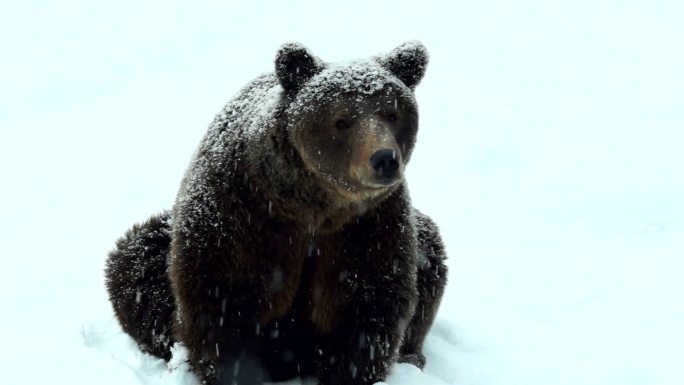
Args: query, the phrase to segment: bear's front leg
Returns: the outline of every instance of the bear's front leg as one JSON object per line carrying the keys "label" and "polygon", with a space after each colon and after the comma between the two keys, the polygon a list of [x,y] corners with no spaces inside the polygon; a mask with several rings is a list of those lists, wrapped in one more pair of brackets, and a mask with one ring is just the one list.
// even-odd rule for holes
{"label": "bear's front leg", "polygon": [[373,290],[359,289],[356,294],[360,296],[349,303],[335,331],[327,337],[323,346],[319,351],[319,385],[345,385],[350,384],[369,385],[385,380],[392,366],[398,359],[399,348],[410,317],[416,304],[411,298],[414,294],[400,295],[388,288],[377,288],[377,282],[372,282]]}
{"label": "bear's front leg", "polygon": [[[267,377],[265,369],[258,358],[257,341],[260,327],[257,316],[262,289],[256,285],[246,283],[232,284],[216,280],[208,271],[199,279],[174,279],[174,293],[178,304],[175,328],[176,334],[188,350],[190,363],[203,384],[211,385],[220,384],[261,385]],[[186,267],[184,277],[189,272]]]}
{"label": "bear's front leg", "polygon": [[174,331],[176,336],[188,349],[190,365],[205,385],[229,384],[252,385],[262,384],[266,375],[265,370],[257,358],[257,344],[259,332],[259,313],[266,302],[266,289],[260,276],[269,275],[267,271],[260,275],[256,274],[258,259],[239,254],[239,250],[248,250],[243,246],[251,244],[247,231],[240,232],[238,227],[221,216],[211,200],[200,194],[188,195],[175,207],[171,252],[168,271],[176,307]]}
{"label": "bear's front leg", "polygon": [[339,282],[345,298],[338,314],[337,321],[332,331],[325,337],[317,353],[320,385],[372,384],[385,379],[394,363],[398,360],[400,347],[410,320],[413,315],[418,299],[416,284],[416,239],[414,229],[402,214],[403,210],[388,211],[385,207],[386,215],[376,215],[372,213],[354,224],[345,228],[343,247],[337,258],[344,267],[341,275],[346,278]]}

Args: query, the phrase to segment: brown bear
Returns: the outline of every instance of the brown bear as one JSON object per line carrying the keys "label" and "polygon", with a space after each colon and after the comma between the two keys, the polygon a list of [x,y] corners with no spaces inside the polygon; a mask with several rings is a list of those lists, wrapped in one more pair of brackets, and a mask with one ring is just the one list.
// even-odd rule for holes
{"label": "brown bear", "polygon": [[181,342],[188,350],[190,364],[203,383],[249,385],[301,376],[315,376],[321,385],[371,384],[384,380],[396,361],[423,366],[422,344],[436,314],[446,282],[445,252],[437,227],[429,218],[412,207],[403,174],[416,140],[418,112],[413,90],[423,76],[428,60],[427,50],[418,42],[407,42],[387,54],[368,59],[335,64],[322,62],[299,43],[284,44],[277,53],[274,73],[262,75],[245,86],[215,118],[188,167],[173,210],[156,216],[128,231],[107,258],[106,283],[117,319],[143,350],[169,360],[171,343]]}

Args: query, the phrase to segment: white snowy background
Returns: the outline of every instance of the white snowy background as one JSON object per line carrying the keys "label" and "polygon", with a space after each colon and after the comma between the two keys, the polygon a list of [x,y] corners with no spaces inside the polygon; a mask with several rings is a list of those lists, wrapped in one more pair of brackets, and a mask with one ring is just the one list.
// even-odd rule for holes
{"label": "white snowy background", "polygon": [[411,365],[396,365],[388,385],[684,385],[684,4],[680,1],[539,0],[421,1],[267,2],[187,1],[26,1],[0,2],[0,384],[194,384],[179,356],[170,369],[161,361],[142,355],[115,322],[103,288],[102,265],[115,240],[133,223],[171,206],[186,164],[216,111],[244,84],[262,72],[271,71],[274,54],[283,41],[299,40],[327,62],[366,57],[389,50],[409,39],[420,39],[432,53],[429,69],[417,92],[422,115],[418,143],[407,174],[415,206],[432,216],[440,226],[449,253],[450,281],[437,321],[425,345],[428,364],[423,374]]}

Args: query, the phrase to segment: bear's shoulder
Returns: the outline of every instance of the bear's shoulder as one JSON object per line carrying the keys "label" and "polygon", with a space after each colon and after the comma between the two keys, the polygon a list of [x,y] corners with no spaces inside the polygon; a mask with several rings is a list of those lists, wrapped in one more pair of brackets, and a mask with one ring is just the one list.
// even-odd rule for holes
{"label": "bear's shoulder", "polygon": [[270,125],[268,120],[273,120],[276,111],[281,103],[282,89],[277,79],[273,73],[267,73],[257,77],[245,86],[228,102],[217,116],[210,128],[210,135],[212,130],[219,134],[225,131],[235,135],[250,136],[263,132],[264,128]]}

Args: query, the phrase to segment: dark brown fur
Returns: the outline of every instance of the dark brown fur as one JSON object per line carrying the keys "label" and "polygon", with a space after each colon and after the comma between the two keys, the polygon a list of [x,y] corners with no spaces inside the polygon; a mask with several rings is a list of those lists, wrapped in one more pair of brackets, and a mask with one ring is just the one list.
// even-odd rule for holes
{"label": "dark brown fur", "polygon": [[143,351],[154,354],[167,360],[171,357],[170,348],[175,340],[171,328],[174,305],[167,274],[166,262],[171,242],[170,234],[169,213],[164,212],[129,230],[124,237],[117,241],[116,248],[109,255],[106,268],[107,286],[111,302],[116,310],[116,314],[123,329],[136,340]]}
{"label": "dark brown fur", "polygon": [[[303,375],[316,375],[321,385],[368,384],[384,380],[393,362],[401,360],[423,366],[422,343],[437,310],[446,280],[444,249],[435,224],[412,208],[403,180],[383,189],[365,190],[364,180],[351,180],[352,186],[341,187],[319,174],[328,171],[341,179],[359,176],[348,171],[360,166],[331,149],[337,159],[329,165],[312,165],[322,135],[332,132],[306,125],[325,126],[324,116],[335,116],[340,108],[295,118],[289,109],[308,80],[323,69],[321,62],[296,47],[277,58],[276,75],[262,76],[246,87],[217,117],[200,146],[182,184],[173,213],[164,213],[128,232],[110,255],[107,267],[107,284],[115,311],[126,332],[133,336],[143,349],[168,360],[168,343],[179,340],[189,349],[189,361],[204,383],[251,385]],[[386,97],[399,98],[399,113],[405,114],[403,134],[377,143],[391,143],[407,162],[415,139],[415,103],[410,95],[395,93]],[[261,89],[272,89],[279,81],[284,89],[268,120],[263,120],[249,108],[260,103]],[[376,110],[361,104],[358,127],[366,127],[348,135],[367,135],[373,132],[366,118]],[[166,337],[171,327],[174,335],[162,341],[157,337],[161,329]],[[263,128],[257,135],[248,131],[256,122]],[[412,75],[402,72],[401,80],[416,81]],[[310,132],[301,139],[292,139],[301,132]],[[155,272],[149,281],[141,272]],[[382,60],[392,64],[392,55]],[[412,89],[416,82],[405,84]]]}

